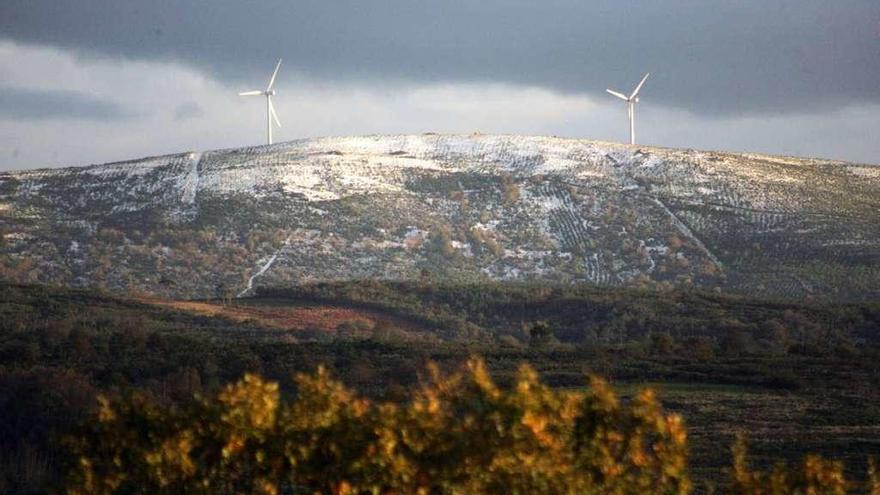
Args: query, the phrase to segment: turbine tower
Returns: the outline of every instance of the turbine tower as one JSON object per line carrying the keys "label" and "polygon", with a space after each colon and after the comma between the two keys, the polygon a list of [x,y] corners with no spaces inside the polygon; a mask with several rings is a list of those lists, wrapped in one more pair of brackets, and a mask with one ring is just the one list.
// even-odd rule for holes
{"label": "turbine tower", "polygon": [[279,59],[265,90],[259,90],[243,92],[239,93],[239,96],[266,96],[267,120],[267,143],[272,145],[272,121],[274,120],[278,127],[282,127],[280,121],[276,113],[272,102],[272,98],[276,93],[273,86],[283,59]]}
{"label": "turbine tower", "polygon": [[650,74],[651,73],[647,73],[629,97],[628,97],[621,93],[610,89],[606,89],[607,92],[627,102],[628,115],[630,126],[630,144],[635,144],[635,104],[639,102],[639,98],[638,96],[641,89]]}

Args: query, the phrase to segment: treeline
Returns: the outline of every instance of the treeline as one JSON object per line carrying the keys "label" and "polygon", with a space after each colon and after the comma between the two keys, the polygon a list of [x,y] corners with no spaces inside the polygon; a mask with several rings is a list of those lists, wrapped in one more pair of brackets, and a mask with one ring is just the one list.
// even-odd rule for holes
{"label": "treeline", "polygon": [[535,343],[530,332],[530,323],[540,321],[549,326],[551,339],[563,343],[601,346],[646,343],[654,350],[679,347],[700,348],[737,356],[747,354],[852,355],[880,345],[880,304],[800,303],[756,299],[698,291],[667,291],[624,289],[601,289],[587,285],[558,285],[486,282],[472,285],[444,285],[427,282],[360,281],[310,284],[285,288],[259,288],[257,298],[292,302],[307,301],[358,306],[385,311],[422,323],[448,339]]}
{"label": "treeline", "polygon": [[[557,391],[541,383],[533,369],[521,366],[512,388],[498,388],[479,359],[471,359],[462,371],[446,377],[435,367],[429,368],[421,384],[402,402],[375,402],[358,396],[321,368],[315,373],[296,376],[298,395],[293,401],[282,401],[278,384],[250,375],[214,394],[177,408],[165,409],[137,395],[115,402],[102,397],[100,409],[80,434],[69,441],[74,453],[65,485],[69,494],[96,495],[119,493],[177,494],[181,493],[230,494],[239,493],[412,494],[499,493],[539,495],[598,493],[631,494],[689,494],[693,487],[689,474],[687,433],[681,416],[664,413],[651,390],[646,389],[624,404],[604,381],[593,377],[585,391]],[[811,455],[795,466],[778,465],[770,472],[752,471],[748,464],[742,439],[734,447],[730,478],[723,491],[734,494],[842,494],[855,490],[873,495],[880,495],[880,477],[871,461],[864,486],[847,481],[842,464]]]}

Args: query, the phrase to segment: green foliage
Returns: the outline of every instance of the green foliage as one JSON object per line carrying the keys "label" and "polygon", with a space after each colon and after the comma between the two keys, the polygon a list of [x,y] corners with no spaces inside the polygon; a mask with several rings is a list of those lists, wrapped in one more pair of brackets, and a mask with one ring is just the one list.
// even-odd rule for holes
{"label": "green foliage", "polygon": [[650,390],[639,393],[630,403],[623,405],[606,383],[593,377],[587,391],[555,391],[540,382],[532,368],[522,366],[511,389],[501,389],[491,380],[482,361],[472,358],[463,371],[445,377],[434,367],[429,368],[429,377],[404,404],[372,402],[355,395],[321,368],[314,374],[297,376],[298,396],[291,404],[280,400],[278,384],[251,375],[185,408],[165,410],[137,395],[126,400],[110,401],[102,397],[97,419],[71,445],[76,459],[67,485],[68,494],[151,493],[274,493],[294,491],[306,493],[508,493],[517,494],[646,493],[681,494],[690,492],[685,431],[680,416],[664,413]]}

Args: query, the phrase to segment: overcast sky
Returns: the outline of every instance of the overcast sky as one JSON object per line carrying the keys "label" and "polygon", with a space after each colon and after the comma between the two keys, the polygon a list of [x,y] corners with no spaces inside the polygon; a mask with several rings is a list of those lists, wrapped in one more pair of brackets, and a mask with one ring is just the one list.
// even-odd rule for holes
{"label": "overcast sky", "polygon": [[265,1],[219,0],[1,0],[0,5],[0,170],[88,164],[175,152],[242,146],[264,142],[264,106],[258,98],[238,98],[237,91],[263,89],[277,57],[284,57],[275,102],[284,127],[276,131],[276,141],[323,135],[441,132],[525,133],[620,141],[628,139],[625,105],[604,92],[606,86],[628,93],[646,71],[651,73],[637,111],[638,142],[663,146],[766,152],[880,163],[880,0],[281,0]]}

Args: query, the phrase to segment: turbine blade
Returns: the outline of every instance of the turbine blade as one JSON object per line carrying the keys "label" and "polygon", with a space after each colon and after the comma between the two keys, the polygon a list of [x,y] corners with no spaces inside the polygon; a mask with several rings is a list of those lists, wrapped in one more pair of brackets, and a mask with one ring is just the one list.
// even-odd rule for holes
{"label": "turbine blade", "polygon": [[271,115],[275,122],[278,127],[282,127],[282,126],[270,98],[269,101],[269,110]]}
{"label": "turbine blade", "polygon": [[239,93],[239,96],[254,96],[261,95],[265,92],[261,91],[246,91],[248,92],[243,92]]}
{"label": "turbine blade", "polygon": [[630,97],[631,98],[633,98],[638,95],[639,92],[645,82],[648,78],[650,74],[651,73],[646,73],[646,74],[638,85],[635,89]]}
{"label": "turbine blade", "polygon": [[610,89],[606,89],[607,92],[617,97],[626,101],[629,99],[624,95],[618,92],[614,91]]}
{"label": "turbine blade", "polygon": [[281,64],[283,60],[279,58],[279,59],[274,70],[272,75],[269,81],[266,91],[268,91],[272,89]]}

